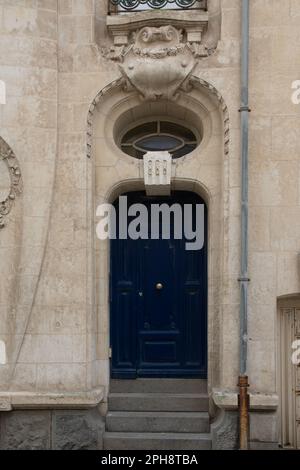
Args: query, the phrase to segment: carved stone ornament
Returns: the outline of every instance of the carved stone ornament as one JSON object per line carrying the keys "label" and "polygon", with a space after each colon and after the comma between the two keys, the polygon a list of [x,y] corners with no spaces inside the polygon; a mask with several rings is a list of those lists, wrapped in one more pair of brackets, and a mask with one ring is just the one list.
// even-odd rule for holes
{"label": "carved stone ornament", "polygon": [[161,151],[157,152],[148,152],[145,154],[143,159],[144,163],[144,180],[146,192],[147,196],[153,196],[164,195],[169,196],[171,192],[171,179],[172,157],[170,153],[165,151]]}
{"label": "carved stone ornament", "polygon": [[[146,100],[169,99],[175,99],[178,91],[188,80],[200,58],[206,58],[214,53],[216,49],[204,43],[209,23],[209,13],[202,8],[194,10],[179,11],[173,10],[163,10],[152,7],[155,9],[133,13],[108,15],[106,21],[109,34],[114,44],[101,49],[103,56],[118,63],[123,77],[125,91],[136,90]],[[176,3],[182,7],[187,0],[176,0]],[[166,0],[155,2],[156,6],[166,4]],[[189,6],[193,5],[188,0]],[[131,11],[133,3],[129,2],[131,6]],[[120,3],[118,0],[114,3]],[[146,3],[146,0],[140,3]]]}
{"label": "carved stone ornament", "polygon": [[133,87],[138,90],[145,100],[155,100],[164,98],[173,99],[176,95],[177,91],[192,72],[196,66],[195,52],[191,45],[183,41],[183,35],[181,31],[170,25],[169,26],[153,27],[144,27],[133,35],[134,42],[123,53],[120,68],[124,78],[126,79],[128,88]]}
{"label": "carved stone ornament", "polygon": [[17,196],[19,196],[22,192],[22,179],[21,172],[18,161],[13,152],[6,142],[0,137],[0,160],[3,160],[7,167],[9,173],[11,185],[7,196],[5,200],[0,201],[0,229],[2,229],[6,226],[5,219],[10,212]]}

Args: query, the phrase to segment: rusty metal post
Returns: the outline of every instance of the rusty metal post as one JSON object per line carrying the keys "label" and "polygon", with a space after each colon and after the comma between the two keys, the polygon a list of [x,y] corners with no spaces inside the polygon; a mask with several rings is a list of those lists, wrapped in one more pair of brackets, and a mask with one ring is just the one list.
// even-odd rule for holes
{"label": "rusty metal post", "polygon": [[249,450],[249,415],[250,397],[248,393],[249,384],[248,381],[248,376],[239,376],[239,381],[238,385],[239,389],[239,398],[238,396],[239,404],[239,446],[240,450]]}

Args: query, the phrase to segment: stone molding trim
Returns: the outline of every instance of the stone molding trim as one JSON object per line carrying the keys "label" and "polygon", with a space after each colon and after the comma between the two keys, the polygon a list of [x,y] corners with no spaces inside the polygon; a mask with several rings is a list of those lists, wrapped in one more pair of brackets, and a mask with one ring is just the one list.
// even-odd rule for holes
{"label": "stone molding trim", "polygon": [[[250,410],[276,410],[279,405],[279,399],[278,395],[274,394],[260,393],[250,393]],[[218,408],[226,410],[238,410],[238,394],[232,391],[213,389],[211,396],[214,403]]]}
{"label": "stone molding trim", "polygon": [[154,27],[168,26],[171,25],[176,28],[185,30],[187,42],[201,42],[203,33],[207,31],[209,19],[209,12],[201,11],[183,10],[179,11],[173,10],[158,10],[154,11],[138,12],[117,15],[107,15],[107,27],[109,32],[113,39],[114,46],[127,46],[132,40],[132,33],[141,29],[147,26]]}
{"label": "stone molding trim", "polygon": [[109,84],[102,89],[96,96],[92,102],[89,108],[87,120],[87,157],[91,159],[92,153],[92,141],[93,129],[92,131],[94,111],[97,106],[102,99],[111,92],[119,88],[125,88],[126,82],[122,76]]}
{"label": "stone molding trim", "polygon": [[202,79],[193,75],[188,79],[188,86],[198,88],[202,88],[206,89],[213,95],[217,98],[221,106],[223,116],[224,138],[224,154],[227,155],[229,154],[230,136],[230,124],[229,111],[226,103],[223,97],[219,91],[211,84],[203,79]]}
{"label": "stone molding trim", "polygon": [[4,228],[6,224],[5,219],[10,212],[12,208],[16,198],[18,196],[22,193],[22,188],[23,188],[21,172],[19,164],[17,158],[12,150],[2,137],[0,137],[0,160],[2,160],[6,163],[10,178],[11,185],[8,195],[4,201],[0,201],[0,229]]}
{"label": "stone molding trim", "polygon": [[[191,75],[180,87],[179,91],[186,93],[190,92],[194,89],[205,89],[219,101],[223,117],[224,141],[224,155],[227,156],[229,152],[230,138],[230,125],[229,110],[223,97],[219,91],[211,84],[205,80],[195,76]],[[104,97],[118,88],[122,88],[126,92],[132,92],[137,90],[123,77],[120,77],[103,88],[95,97],[90,106],[87,119],[87,157],[92,158],[92,153],[93,119],[96,107]]]}
{"label": "stone molding trim", "polygon": [[0,392],[0,412],[5,412],[17,409],[67,409],[83,409],[94,408],[102,402],[104,398],[104,387],[98,388],[83,392],[59,392],[55,393],[29,392]]}

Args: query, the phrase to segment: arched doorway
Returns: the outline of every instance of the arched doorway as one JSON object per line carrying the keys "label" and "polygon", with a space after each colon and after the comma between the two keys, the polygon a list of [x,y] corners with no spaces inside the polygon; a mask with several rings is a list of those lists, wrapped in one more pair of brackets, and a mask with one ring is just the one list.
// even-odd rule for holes
{"label": "arched doorway", "polygon": [[[142,161],[127,154],[121,148],[124,143],[123,138],[132,128],[153,120],[175,123],[193,131],[199,144],[192,152],[180,158],[174,159],[171,186],[172,190],[197,192],[205,201],[208,208],[208,229],[206,244],[209,253],[208,274],[208,367],[207,386],[209,390],[220,385],[224,379],[228,388],[235,381],[234,368],[230,368],[231,372],[222,376],[222,365],[225,361],[234,363],[236,358],[235,351],[229,348],[224,351],[221,335],[225,333],[220,327],[223,308],[221,292],[226,281],[228,298],[226,302],[227,318],[236,318],[236,303],[231,303],[239,289],[235,277],[233,283],[229,277],[229,271],[224,275],[224,247],[227,242],[228,232],[225,228],[229,201],[227,172],[228,164],[230,135],[228,109],[220,93],[210,84],[193,76],[193,88],[187,93],[181,93],[175,101],[161,100],[149,103],[142,103],[137,93],[123,90],[121,79],[114,82],[98,93],[91,106],[88,122],[87,141],[88,158],[87,162],[89,191],[87,203],[92,215],[95,205],[106,203],[112,204],[119,195],[128,191],[143,191],[144,186]],[[99,240],[93,225],[98,223],[98,217],[87,221],[91,229],[90,235],[93,248],[88,259],[88,270],[91,277],[95,279],[94,288],[91,292],[91,304],[95,306],[88,320],[90,329],[98,334],[98,348],[91,340],[89,348],[94,366],[91,380],[95,379],[108,391],[110,387],[110,369],[112,352],[110,306],[108,291],[110,283],[110,243],[106,240]],[[238,218],[231,222],[231,227],[238,224]],[[224,327],[231,329],[231,322],[227,321]]]}
{"label": "arched doorway", "polygon": [[[112,378],[164,377],[207,378],[207,209],[203,200],[193,192],[176,191],[169,196],[159,197],[155,196],[147,197],[144,192],[133,192],[125,194],[128,208],[140,203],[146,208],[148,225],[140,239],[125,238],[121,233],[120,218],[120,199],[115,202],[117,226],[117,237],[111,241],[110,268],[110,305],[111,373]],[[190,207],[190,229],[195,232],[198,214],[197,208],[202,207],[204,244],[194,249],[187,249],[189,237],[185,226],[187,205]],[[155,214],[153,207],[161,207],[161,203],[165,209],[176,207],[181,215],[180,227],[174,213],[170,209],[170,235],[161,215],[158,233],[154,239],[151,231]],[[131,223],[132,217],[127,218],[127,228]],[[180,239],[180,228],[183,235]]]}

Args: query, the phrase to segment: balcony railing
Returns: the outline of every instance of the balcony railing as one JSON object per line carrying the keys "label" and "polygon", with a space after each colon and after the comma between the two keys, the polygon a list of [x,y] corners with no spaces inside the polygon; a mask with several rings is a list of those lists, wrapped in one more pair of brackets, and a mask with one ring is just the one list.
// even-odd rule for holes
{"label": "balcony railing", "polygon": [[137,11],[157,10],[161,9],[174,10],[190,10],[188,9],[207,11],[207,0],[109,0],[109,13],[123,13]]}

